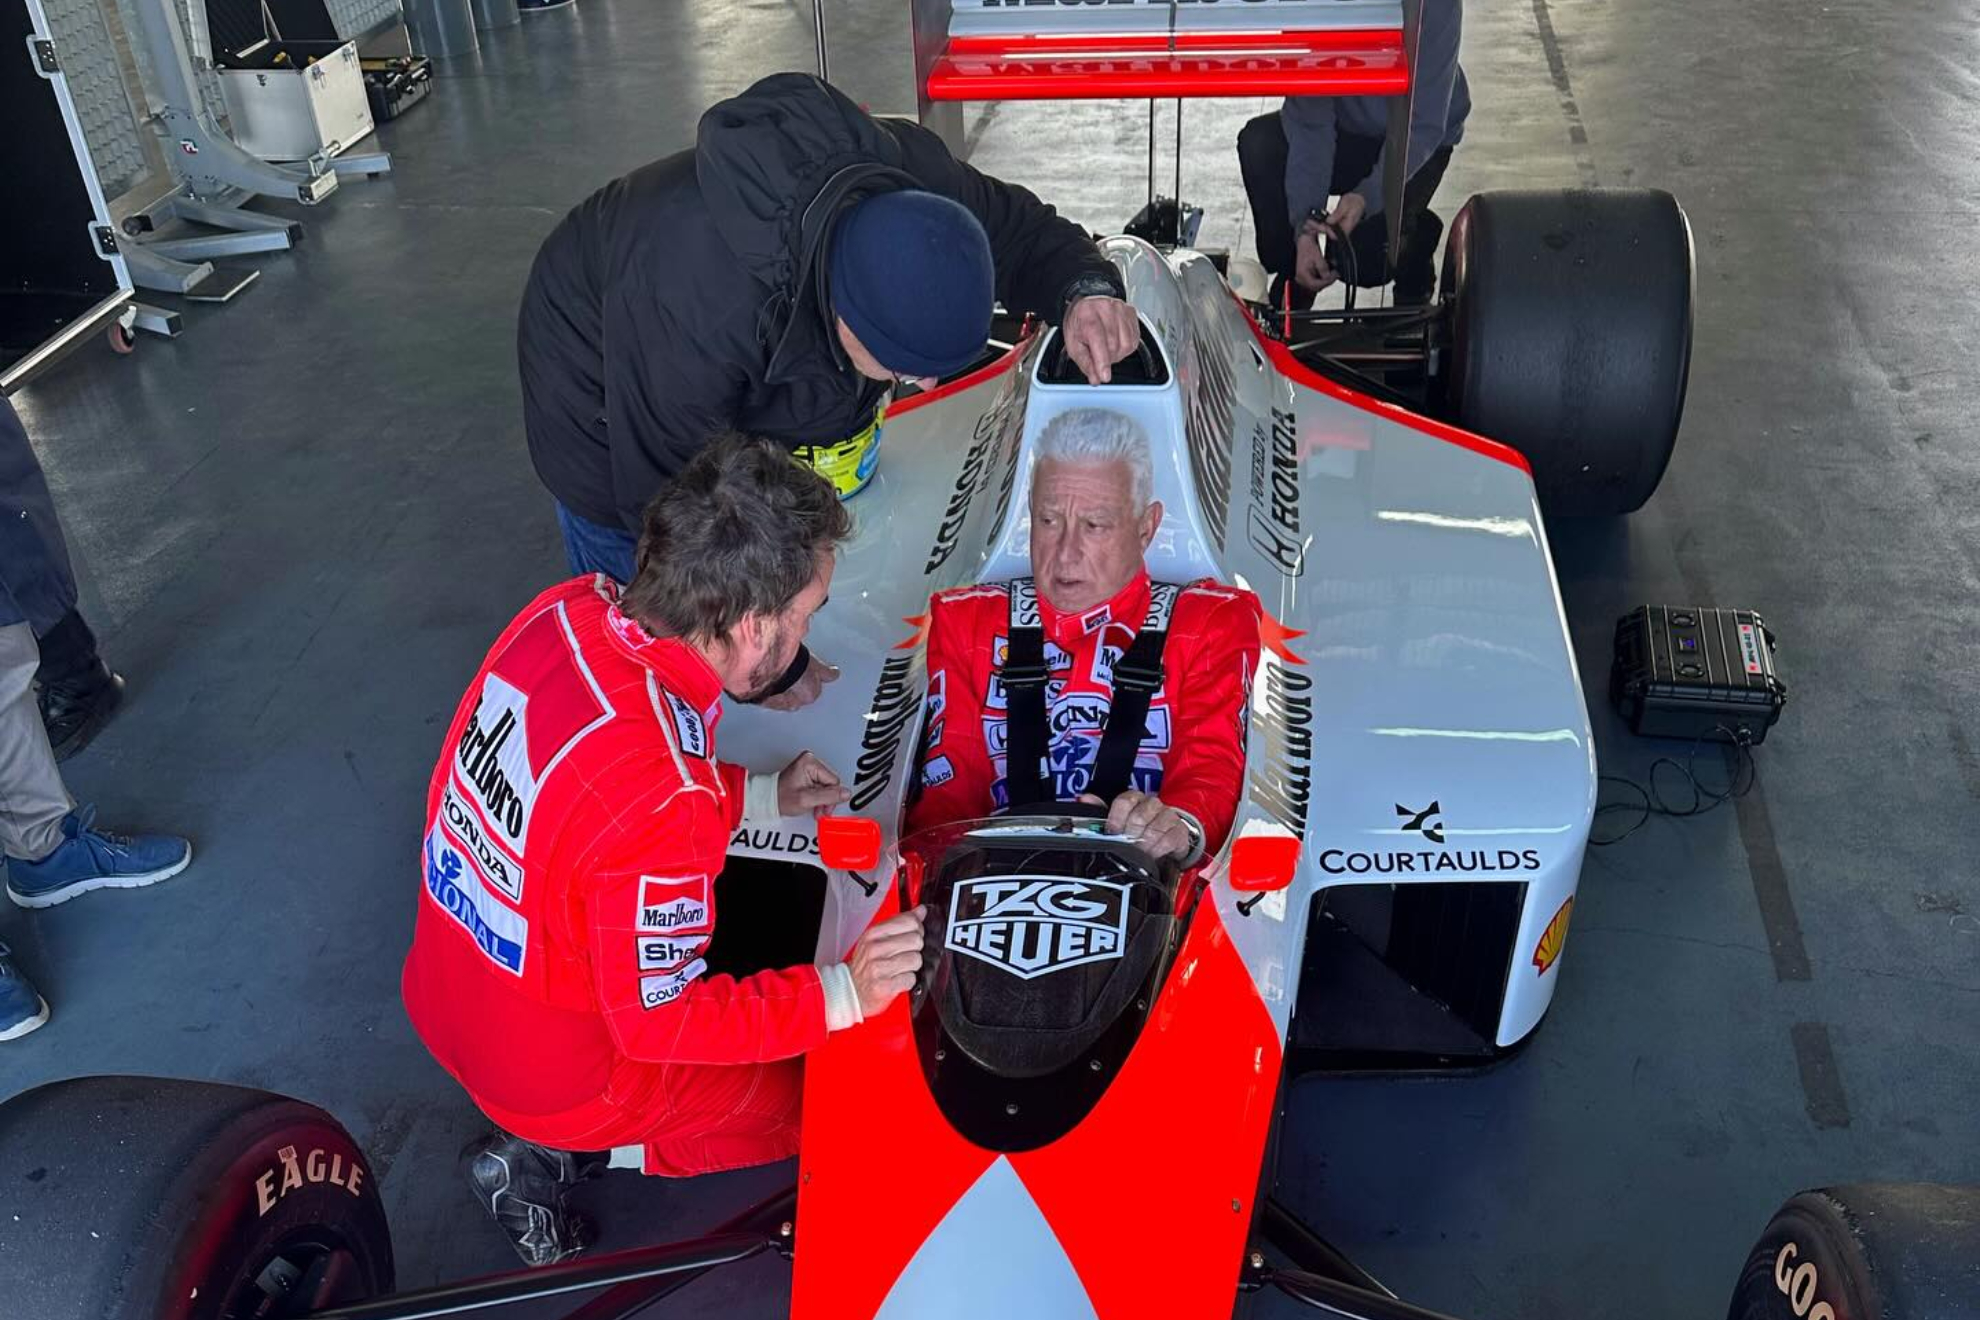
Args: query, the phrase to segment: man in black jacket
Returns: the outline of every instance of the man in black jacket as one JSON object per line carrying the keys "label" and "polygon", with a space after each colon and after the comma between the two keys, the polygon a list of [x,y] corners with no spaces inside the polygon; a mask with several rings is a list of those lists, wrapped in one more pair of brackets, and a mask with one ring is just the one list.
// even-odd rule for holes
{"label": "man in black jacket", "polygon": [[[1026,190],[988,178],[956,160],[935,135],[913,123],[872,118],[832,87],[809,75],[778,73],[710,109],[700,121],[696,146],[616,179],[573,210],[544,243],[530,275],[520,315],[519,353],[528,444],[538,475],[556,498],[573,571],[630,577],[635,533],[646,501],[710,438],[729,429],[770,437],[814,459],[849,494],[871,472],[881,407],[896,381],[921,381],[961,370],[980,354],[990,323],[992,294],[1010,310],[1061,323],[1072,357],[1096,383],[1139,344],[1138,324],[1117,273],[1084,232]],[[828,674],[815,662],[792,697],[807,701]],[[859,261],[834,251],[841,232],[863,234]],[[912,190],[919,193],[875,208],[874,199]],[[942,261],[917,254],[947,241]],[[839,456],[849,457],[851,472],[832,470]]]}

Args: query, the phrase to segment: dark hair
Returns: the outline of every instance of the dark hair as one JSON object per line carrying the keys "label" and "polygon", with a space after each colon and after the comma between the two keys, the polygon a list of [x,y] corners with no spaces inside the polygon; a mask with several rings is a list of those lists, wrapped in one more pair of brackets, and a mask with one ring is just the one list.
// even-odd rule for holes
{"label": "dark hair", "polygon": [[633,579],[623,594],[620,607],[656,635],[704,641],[724,636],[748,614],[774,615],[784,610],[818,573],[818,559],[850,534],[851,520],[830,483],[772,441],[729,432],[715,438],[646,506]]}

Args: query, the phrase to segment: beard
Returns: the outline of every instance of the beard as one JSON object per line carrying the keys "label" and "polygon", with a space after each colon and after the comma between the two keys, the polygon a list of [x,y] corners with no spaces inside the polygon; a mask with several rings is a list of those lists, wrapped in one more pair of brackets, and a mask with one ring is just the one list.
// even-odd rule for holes
{"label": "beard", "polygon": [[795,659],[797,647],[790,639],[788,626],[778,625],[773,645],[750,671],[744,693],[730,694],[743,703],[754,703],[767,696]]}

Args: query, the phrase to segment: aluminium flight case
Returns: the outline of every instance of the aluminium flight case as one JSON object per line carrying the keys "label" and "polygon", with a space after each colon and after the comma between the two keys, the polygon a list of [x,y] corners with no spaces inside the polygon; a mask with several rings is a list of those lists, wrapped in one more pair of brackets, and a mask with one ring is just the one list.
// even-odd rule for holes
{"label": "aluminium flight case", "polygon": [[111,327],[134,305],[131,277],[123,257],[41,0],[0,0],[0,169],[0,178],[10,181],[0,199],[0,393],[11,393],[90,337]]}

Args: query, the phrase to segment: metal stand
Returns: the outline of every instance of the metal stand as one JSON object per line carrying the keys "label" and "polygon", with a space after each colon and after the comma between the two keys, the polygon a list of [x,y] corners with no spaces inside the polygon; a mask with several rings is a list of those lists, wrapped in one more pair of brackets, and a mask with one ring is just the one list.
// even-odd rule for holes
{"label": "metal stand", "polygon": [[[300,223],[242,209],[255,196],[270,196],[312,207],[334,193],[347,173],[375,177],[390,170],[390,156],[380,151],[333,158],[319,156],[297,166],[278,165],[250,155],[206,118],[197,90],[187,40],[173,0],[137,0],[133,7],[163,104],[154,117],[165,129],[171,166],[181,183],[175,191],[125,221],[125,254],[135,286],[211,302],[227,302],[259,276],[255,270],[221,271],[212,259],[288,249],[303,236]],[[138,316],[135,327],[157,333],[160,325],[176,326],[177,318],[160,313]],[[161,237],[157,231],[172,220],[212,231]]]}

